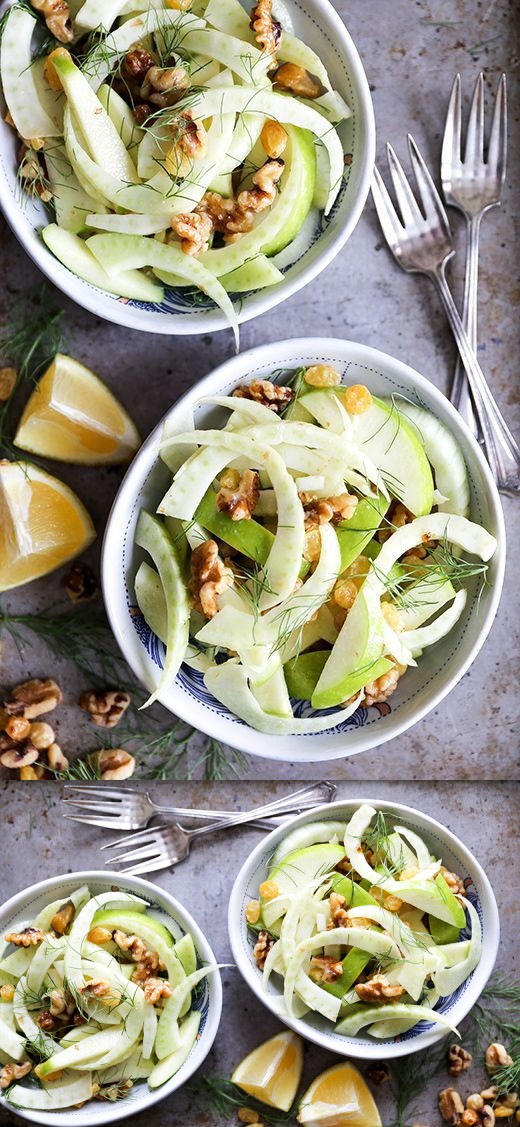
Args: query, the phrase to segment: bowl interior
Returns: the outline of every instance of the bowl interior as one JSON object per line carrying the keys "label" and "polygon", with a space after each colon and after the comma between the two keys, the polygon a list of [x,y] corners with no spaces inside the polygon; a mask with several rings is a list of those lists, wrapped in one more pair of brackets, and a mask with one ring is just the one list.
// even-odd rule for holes
{"label": "bowl interior", "polygon": [[[194,406],[196,427],[220,422],[223,415],[207,404],[195,406],[202,396],[228,393],[244,379],[271,375],[272,371],[325,362],[338,368],[347,382],[364,382],[379,396],[403,395],[430,410],[451,429],[460,444],[468,466],[471,494],[471,517],[498,537],[499,546],[489,566],[488,584],[479,596],[479,581],[470,582],[468,603],[456,628],[436,645],[426,649],[416,668],[409,669],[389,702],[371,707],[361,707],[348,720],[322,734],[268,737],[255,731],[236,718],[207,692],[201,674],[183,665],[174,684],[159,697],[167,708],[232,746],[259,756],[304,761],[336,758],[368,749],[403,731],[433,707],[460,678],[482,644],[496,612],[503,576],[503,531],[500,504],[487,467],[475,443],[446,399],[426,380],[397,360],[352,342],[311,340],[281,342],[235,357],[201,382],[165,418],[182,429],[189,424],[189,413]],[[140,450],[123,483],[108,522],[103,555],[103,582],[106,605],[118,642],[138,678],[151,687],[163,662],[164,647],[148,627],[135,603],[134,578],[144,553],[134,545],[135,526],[141,507],[154,512],[172,477],[158,456],[163,427],[161,423]],[[297,717],[317,715],[308,702],[293,702]]]}
{"label": "bowl interior", "polygon": [[[198,966],[216,961],[210,946],[196,923],[180,904],[161,889],[137,878],[115,873],[101,874],[95,873],[69,874],[48,880],[14,897],[0,908],[0,935],[29,924],[45,905],[63,895],[64,900],[76,889],[86,882],[94,895],[109,891],[115,884],[121,892],[139,895],[149,906],[149,914],[169,928],[177,941],[187,932],[191,934],[196,947]],[[137,1080],[128,1097],[114,1104],[92,1101],[79,1108],[52,1113],[17,1110],[17,1114],[30,1121],[67,1127],[87,1125],[91,1127],[127,1117],[162,1099],[185,1083],[209,1052],[218,1028],[222,996],[220,977],[217,973],[204,978],[194,992],[192,1006],[201,1012],[199,1036],[188,1057],[177,1073],[161,1087],[152,1091],[145,1080]]]}
{"label": "bowl interior", "polygon": [[[266,878],[274,849],[288,832],[288,827],[281,827],[262,842],[245,863],[236,880],[230,900],[229,917],[229,932],[234,957],[240,971],[259,999],[285,1022],[305,1037],[339,1054],[368,1059],[404,1055],[422,1049],[446,1036],[447,1031],[441,1027],[424,1021],[408,1032],[391,1040],[377,1041],[361,1032],[357,1037],[344,1037],[334,1032],[333,1025],[320,1015],[309,1013],[302,1019],[290,1019],[280,1014],[281,978],[273,974],[266,994],[263,990],[262,976],[256,967],[252,952],[253,943],[245,921],[245,907],[250,900],[258,898],[259,884]],[[456,992],[448,998],[442,998],[436,1008],[456,1024],[462,1020],[482,991],[494,965],[499,937],[498,911],[490,884],[475,858],[453,835],[438,823],[417,811],[370,798],[364,801],[378,810],[384,811],[388,826],[402,824],[419,833],[434,856],[442,859],[444,866],[460,875],[467,887],[467,895],[479,915],[483,933],[483,951],[481,963]],[[333,803],[299,816],[290,827],[325,821],[348,820],[364,800]],[[471,933],[468,927],[460,937],[468,939]]]}
{"label": "bowl interior", "polygon": [[[315,50],[326,65],[333,84],[352,110],[352,116],[337,127],[347,159],[343,186],[330,216],[321,222],[316,211],[316,222],[305,225],[302,233],[287,250],[273,260],[285,274],[284,281],[266,290],[240,295],[239,321],[244,322],[276,305],[299,289],[324,268],[352,232],[366,200],[375,148],[375,134],[371,96],[359,56],[343,23],[328,0],[287,0],[286,7],[294,26],[294,33]],[[25,249],[52,281],[82,306],[111,321],[145,331],[177,334],[210,332],[228,327],[221,312],[198,291],[193,298],[186,289],[166,288],[163,303],[155,304],[123,299],[104,293],[70,272],[47,250],[37,232],[53,218],[43,205],[22,193],[17,179],[16,140],[14,131],[2,122],[0,129],[0,203],[8,221]],[[3,119],[5,106],[0,92]]]}

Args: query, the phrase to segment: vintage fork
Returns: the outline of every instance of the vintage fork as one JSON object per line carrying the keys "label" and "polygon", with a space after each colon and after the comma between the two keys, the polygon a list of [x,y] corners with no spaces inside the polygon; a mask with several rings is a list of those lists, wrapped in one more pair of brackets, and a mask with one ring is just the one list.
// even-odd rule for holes
{"label": "vintage fork", "polygon": [[116,853],[104,863],[111,868],[125,863],[124,867],[117,869],[122,873],[131,872],[135,875],[174,866],[187,857],[194,839],[203,835],[250,823],[254,820],[268,816],[274,812],[279,812],[280,800],[252,811],[241,813],[225,821],[218,821],[190,830],[178,824],[167,826],[155,826],[135,834],[126,836],[101,846],[101,852],[109,849],[118,851],[129,844],[136,847],[122,853]]}
{"label": "vintage fork", "polygon": [[372,183],[372,194],[384,236],[395,259],[405,271],[423,273],[435,284],[439,292],[467,374],[484,438],[488,458],[497,486],[502,492],[517,493],[520,489],[520,451],[487,384],[485,377],[463,326],[446,279],[446,266],[454,251],[448,219],[439,195],[413,137],[409,133],[408,140],[411,160],[423,210],[419,206],[393,148],[387,145],[389,167],[401,215],[396,212],[379,171],[375,167]]}
{"label": "vintage fork", "polygon": [[[447,112],[441,157],[441,179],[444,198],[447,205],[458,209],[465,216],[467,228],[466,261],[462,321],[473,349],[477,350],[477,299],[480,223],[485,212],[500,205],[506,170],[507,150],[507,110],[506,77],[503,73],[498,85],[487,152],[487,161],[484,160],[484,81],[481,71],[475,86],[470,109],[463,159],[461,139],[462,124],[461,103],[461,81],[459,73],[455,78]],[[450,396],[452,402],[474,434],[480,436],[468,383],[459,356],[456,366]]]}
{"label": "vintage fork", "polygon": [[[66,796],[63,800],[64,807],[85,812],[62,815],[67,819],[115,830],[136,830],[145,828],[155,815],[172,815],[177,818],[183,818],[213,822],[220,820],[227,821],[235,816],[236,812],[210,809],[191,809],[154,803],[149,794],[123,787],[119,788],[104,784],[100,786],[89,784],[82,786],[67,784],[65,788]],[[271,816],[295,813],[321,802],[330,802],[335,796],[337,788],[332,782],[321,781],[284,796],[272,804],[273,812]],[[274,828],[267,821],[261,828]],[[257,820],[256,811],[250,811],[251,816]]]}

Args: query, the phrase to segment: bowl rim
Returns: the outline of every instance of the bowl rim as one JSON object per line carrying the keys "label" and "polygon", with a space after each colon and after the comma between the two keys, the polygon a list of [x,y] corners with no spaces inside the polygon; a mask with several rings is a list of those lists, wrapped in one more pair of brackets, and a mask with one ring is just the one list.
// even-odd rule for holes
{"label": "bowl rim", "polygon": [[[339,338],[303,337],[282,340],[259,346],[225,360],[185,392],[165,414],[144,442],[123,478],[108,516],[101,550],[101,578],[106,611],[115,638],[126,660],[142,684],[140,672],[132,650],[128,655],[125,633],[120,615],[110,597],[114,558],[119,559],[121,543],[120,528],[133,504],[137,492],[158,458],[158,444],[165,422],[235,378],[238,382],[246,369],[253,369],[256,361],[265,366],[272,355],[274,362],[281,360],[279,354],[285,350],[295,357],[310,352],[334,356],[338,350],[352,351],[354,360],[361,358],[373,367],[381,366],[418,390],[451,417],[455,438],[460,431],[469,445],[484,481],[497,539],[497,549],[494,556],[495,578],[485,613],[480,611],[479,631],[466,657],[428,699],[414,706],[413,720],[396,712],[390,716],[391,723],[378,725],[377,734],[371,733],[372,725],[364,726],[365,736],[348,755],[356,754],[369,750],[399,736],[436,708],[462,678],[480,651],[492,626],[501,596],[505,567],[505,523],[499,495],[488,464],[478,443],[444,394],[424,376],[400,360],[370,346]],[[330,748],[320,747],[319,754],[312,752],[316,740],[310,735],[297,750],[293,742],[288,752],[286,741],[294,737],[266,736],[253,747],[254,736],[249,739],[247,734],[256,732],[249,725],[233,723],[233,733],[218,734],[219,723],[223,718],[200,706],[194,695],[178,691],[174,702],[175,714],[193,725],[193,706],[197,705],[196,728],[205,734],[221,739],[244,752],[261,758],[281,761],[287,754],[297,762],[325,762],[345,757],[345,747],[340,735],[329,739]],[[158,699],[163,702],[164,692]]]}
{"label": "bowl rim", "polygon": [[345,1053],[326,1033],[308,1026],[304,1019],[284,1017],[268,1004],[261,978],[255,975],[255,966],[245,955],[241,942],[243,924],[241,920],[242,899],[251,875],[260,859],[297,826],[333,817],[335,813],[347,810],[351,813],[365,803],[377,810],[382,808],[410,820],[413,824],[437,833],[467,865],[468,873],[477,878],[481,900],[487,897],[486,914],[490,933],[482,947],[481,959],[472,973],[470,983],[459,1003],[464,1011],[458,1019],[459,1025],[480,996],[493,970],[498,951],[500,936],[500,920],[497,903],[490,881],[480,863],[466,845],[446,826],[417,808],[371,796],[367,797],[339,799],[300,813],[287,824],[278,827],[262,839],[246,859],[235,879],[230,895],[228,913],[228,930],[233,959],[246,984],[267,1008],[281,1021],[303,1037],[339,1055],[364,1060],[379,1060],[383,1057],[397,1057],[406,1056],[432,1045],[449,1035],[449,1031],[438,1025],[421,1033],[411,1041],[400,1042],[374,1041],[373,1047],[365,1044],[358,1050],[350,1038]]}
{"label": "bowl rim", "polygon": [[[59,261],[48,249],[33,228],[25,231],[25,217],[6,180],[0,174],[0,207],[10,228],[25,252],[48,279],[79,306],[109,322],[139,331],[175,336],[201,335],[229,329],[229,324],[220,310],[212,310],[198,323],[189,316],[178,317],[173,326],[168,313],[161,317],[147,319],[149,310],[131,306],[81,279]],[[348,59],[348,70],[361,107],[365,142],[359,157],[360,168],[358,189],[348,213],[327,248],[313,261],[303,266],[300,274],[284,285],[279,295],[274,287],[256,291],[250,305],[237,312],[238,325],[243,324],[282,304],[318,276],[342,250],[358,223],[368,198],[376,149],[375,115],[369,84],[359,52],[349,31],[330,0],[306,0],[306,12],[316,12],[318,23],[322,17],[333,28],[334,38],[344,59]],[[17,1],[8,0],[7,8]]]}
{"label": "bowl rim", "polygon": [[[147,1109],[179,1090],[204,1061],[212,1047],[218,1031],[222,1014],[223,996],[220,969],[211,976],[211,988],[207,1019],[203,1037],[196,1041],[191,1052],[195,1049],[194,1057],[188,1067],[181,1085],[175,1083],[176,1073],[161,1087],[143,1093],[143,1097],[134,1105],[124,1106],[124,1101],[119,1105],[107,1104],[106,1120],[91,1120],[85,1115],[78,1121],[71,1109],[55,1112],[44,1112],[10,1109],[22,1119],[54,1127],[88,1127],[89,1122],[100,1124],[126,1119]],[[134,887],[135,893],[142,893],[145,899],[153,899],[156,895],[163,898],[167,905],[166,914],[192,934],[198,954],[204,961],[217,963],[212,947],[198,924],[184,905],[161,886],[134,875],[110,870],[89,869],[65,873],[39,881],[15,894],[0,905],[0,922],[5,913],[22,912],[27,899],[59,888],[66,880],[68,884],[77,880],[78,885],[99,882],[106,883],[109,891],[111,884],[124,883]]]}

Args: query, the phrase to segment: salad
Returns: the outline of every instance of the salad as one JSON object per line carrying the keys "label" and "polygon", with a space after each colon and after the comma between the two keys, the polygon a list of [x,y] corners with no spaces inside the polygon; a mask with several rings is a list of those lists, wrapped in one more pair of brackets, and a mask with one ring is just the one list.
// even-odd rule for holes
{"label": "salad", "polygon": [[[140,512],[135,543],[147,553],[135,576],[135,597],[145,620],[167,648],[162,674],[149,701],[172,683],[183,661],[200,672],[210,693],[236,716],[259,731],[274,735],[321,732],[340,724],[360,707],[384,703],[425,651],[456,627],[468,599],[468,585],[475,575],[483,581],[497,542],[485,529],[468,519],[469,490],[464,458],[452,435],[430,412],[396,396],[389,400],[378,399],[363,385],[342,385],[340,373],[327,365],[317,365],[271,379],[259,379],[203,401],[227,412],[222,426],[195,429],[192,416],[182,433],[164,433],[161,450],[174,478],[155,514]],[[294,703],[303,701],[307,716],[294,716]]]}
{"label": "salad", "polygon": [[54,1111],[75,1106],[94,1098],[113,1100],[129,1096],[136,1081],[145,1080],[153,1090],[166,1082],[180,1069],[197,1039],[202,1012],[193,1005],[193,990],[216,966],[198,966],[192,935],[187,933],[178,938],[150,912],[148,904],[140,897],[115,890],[93,895],[86,884],[74,891],[66,901],[58,900],[46,906],[33,920],[5,934],[0,969],[0,1084],[8,1103],[17,1108]]}
{"label": "salad", "polygon": [[254,941],[253,955],[267,992],[272,975],[281,981],[284,1014],[295,1018],[313,1012],[333,1023],[336,1034],[355,1038],[362,1029],[377,1039],[390,1039],[407,1032],[426,1019],[457,1033],[448,1016],[434,1008],[440,1000],[453,994],[470,975],[480,960],[482,936],[479,915],[466,895],[465,882],[433,856],[420,835],[365,804],[346,822],[331,821],[300,826],[283,838],[271,860],[267,878],[259,887],[259,898],[246,905],[245,916]]}
{"label": "salad", "polygon": [[343,148],[335,126],[351,114],[316,53],[294,35],[285,3],[261,0],[247,13],[237,0],[91,0],[69,6],[64,0],[17,0],[2,19],[0,75],[10,123],[21,141],[18,176],[23,188],[53,209],[55,219],[41,230],[45,243],[63,264],[90,283],[123,298],[161,302],[163,285],[187,286],[210,296],[236,328],[236,315],[227,293],[256,290],[279,283],[289,259],[277,256],[294,242],[296,254],[311,244],[322,215],[328,216],[340,189],[345,168]]}

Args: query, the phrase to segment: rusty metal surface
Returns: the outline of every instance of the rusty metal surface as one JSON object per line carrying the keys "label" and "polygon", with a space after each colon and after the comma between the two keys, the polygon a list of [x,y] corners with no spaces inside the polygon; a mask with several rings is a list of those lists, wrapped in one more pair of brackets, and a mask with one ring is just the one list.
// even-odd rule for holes
{"label": "rusty metal surface", "polygon": [[[520,922],[519,896],[511,894],[520,886],[520,858],[513,844],[517,837],[519,787],[507,783],[469,784],[372,783],[340,783],[338,798],[382,798],[416,807],[447,825],[475,855],[491,881],[499,906],[502,933],[497,969],[507,973],[518,971]],[[30,884],[60,873],[97,868],[103,856],[98,853],[99,845],[115,835],[63,820],[60,813],[61,785],[39,783],[30,788],[8,783],[1,790],[0,854],[11,858],[2,872],[2,901]],[[261,839],[261,832],[249,829],[229,832],[224,841],[223,835],[198,840],[189,858],[174,870],[157,874],[156,882],[183,902],[206,933],[220,962],[231,963],[227,924],[227,902],[235,876],[251,850]],[[274,1017],[260,1006],[235,969],[223,970],[224,1006],[219,1035],[204,1068],[208,1075],[227,1077],[246,1053],[281,1027]],[[189,783],[152,785],[151,796],[185,805],[246,809],[289,792],[288,783],[243,783],[242,785]],[[139,1127],[236,1127],[236,1118],[222,1119],[206,1114],[179,1092],[151,1111],[128,1121]],[[417,1124],[441,1127],[436,1105],[437,1092],[451,1080],[442,1071],[419,1101],[405,1127]],[[309,1082],[323,1069],[339,1059],[308,1043],[306,1051],[305,1080]],[[461,1092],[480,1091],[485,1081],[477,1057],[471,1071],[459,1085]],[[395,1114],[387,1085],[374,1091],[381,1108],[383,1123],[391,1123]],[[0,1125],[13,1127],[20,1122],[11,1114],[0,1111]]]}
{"label": "rusty metal surface", "polygon": [[[460,69],[468,97],[480,67],[485,69],[487,89],[494,89],[502,68],[511,78],[510,149],[512,154],[503,208],[492,212],[483,222],[480,294],[480,356],[511,425],[519,425],[516,340],[513,335],[520,294],[512,248],[519,179],[514,176],[514,157],[518,149],[518,101],[514,95],[514,80],[518,73],[518,43],[515,37],[515,3],[504,0],[374,0],[341,1],[338,6],[362,54],[373,93],[378,131],[378,158],[383,160],[385,139],[390,139],[404,157],[406,128],[410,128],[433,165],[438,161],[445,110],[454,73]],[[399,271],[384,248],[371,202],[346,248],[320,278],[279,308],[242,327],[243,349],[277,338],[311,333],[346,336],[393,353],[419,369],[443,389],[448,388],[456,351],[430,283]],[[518,757],[513,735],[515,626],[517,599],[515,591],[515,531],[518,527],[516,502],[504,500],[510,547],[510,564],[501,609],[489,639],[469,673],[437,711],[399,739],[385,745],[384,758],[371,752],[331,765],[327,772],[337,779],[518,777]],[[181,392],[231,353],[231,334],[176,339],[129,332],[96,319],[63,299],[69,351],[102,375],[132,412],[144,436]],[[81,683],[74,669],[53,659],[37,642],[20,656],[12,642],[5,640],[2,680],[8,685],[23,676],[56,673],[65,690],[66,702],[60,713],[59,734],[64,748],[90,749],[93,740],[75,705]],[[119,469],[86,469],[55,464],[52,468],[76,489],[91,511],[100,535],[89,557],[97,561],[103,525],[121,477]],[[0,219],[0,252],[2,261],[1,314],[9,319],[27,290],[41,278]],[[40,610],[63,599],[58,573],[2,600],[18,611]],[[293,764],[270,765],[251,759],[247,771],[248,778],[294,777]],[[453,269],[458,296],[461,292],[462,225],[452,212],[460,253]],[[306,777],[320,775],[320,765],[307,767]],[[191,761],[195,764],[201,753],[195,740]]]}

